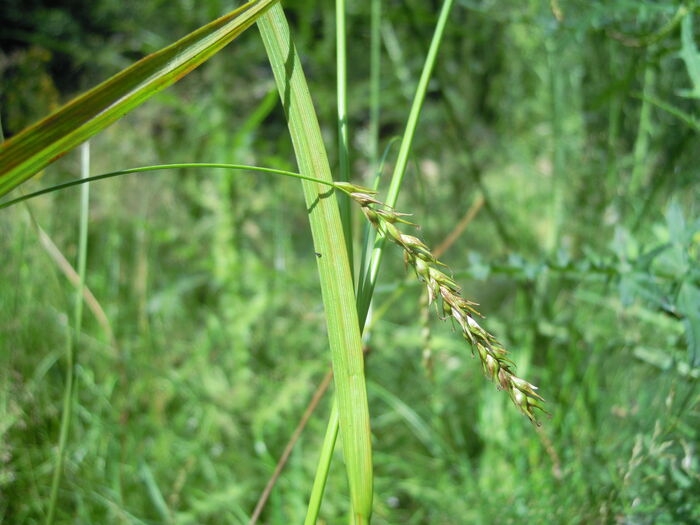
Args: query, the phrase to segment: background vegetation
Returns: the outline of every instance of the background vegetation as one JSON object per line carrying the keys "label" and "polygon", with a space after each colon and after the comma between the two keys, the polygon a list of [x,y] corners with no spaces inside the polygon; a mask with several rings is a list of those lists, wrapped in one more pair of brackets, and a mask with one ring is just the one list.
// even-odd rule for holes
{"label": "background vegetation", "polygon": [[[421,289],[407,282],[398,251],[390,247],[376,294],[367,368],[376,478],[375,523],[591,523],[668,524],[700,522],[700,391],[700,194],[698,9],[694,2],[460,0],[452,13],[420,123],[398,209],[413,212],[426,241],[437,247],[476,202],[479,212],[442,258],[486,316],[486,326],[511,349],[519,374],[539,385],[552,416],[536,429],[486,380],[459,336],[446,324],[422,316]],[[245,523],[329,361],[316,266],[301,189],[295,181],[262,176],[178,171],[128,176],[92,185],[87,283],[106,313],[109,327],[86,311],[80,342],[77,404],[57,519],[63,523]],[[68,190],[0,211],[0,386],[0,520],[9,523],[42,522],[52,476],[65,375],[63,359],[74,290],[39,239],[39,225],[75,266],[78,237],[79,191]],[[47,2],[10,0],[2,4],[0,111],[6,136],[16,133],[72,96],[237,5],[217,0]],[[259,34],[252,28],[200,69],[91,140],[92,173],[165,162],[236,162],[295,169],[289,136]],[[439,9],[437,2],[383,1],[381,150],[402,130]],[[335,36],[332,4],[296,0],[285,3],[331,155],[335,155]],[[369,184],[369,3],[348,3],[349,116],[352,180]],[[302,520],[330,405],[329,395],[313,415],[262,515],[265,523],[297,523]],[[321,514],[328,523],[345,523],[347,489],[338,448]],[[44,176],[23,186],[26,191],[78,176],[80,155],[73,153],[45,170]],[[425,348],[432,349],[432,366],[424,363]]]}

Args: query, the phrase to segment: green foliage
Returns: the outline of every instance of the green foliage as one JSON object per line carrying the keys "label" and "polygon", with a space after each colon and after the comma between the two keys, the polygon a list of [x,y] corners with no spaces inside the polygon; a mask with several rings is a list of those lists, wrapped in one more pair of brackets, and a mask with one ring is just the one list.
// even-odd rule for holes
{"label": "green foliage", "polygon": [[[689,524],[699,522],[700,360],[700,241],[697,79],[698,2],[646,1],[457,1],[449,19],[408,159],[398,210],[413,212],[422,238],[434,248],[446,237],[478,196],[485,206],[441,259],[452,268],[466,298],[479,302],[485,325],[511,350],[517,374],[538,385],[552,415],[535,430],[488,381],[448,322],[419,323],[420,290],[404,272],[398,249],[387,246],[368,329],[367,378],[374,462],[373,523],[590,523]],[[112,341],[86,307],[81,330],[76,402],[56,517],[56,523],[245,523],[329,361],[315,251],[308,229],[307,209],[296,180],[184,169],[108,180],[92,186],[86,283],[106,312],[114,334]],[[0,312],[0,522],[39,523],[46,517],[65,382],[63,357],[76,291],[43,247],[23,205],[0,210],[1,289]],[[248,33],[182,80],[91,139],[94,174],[150,164],[204,162],[253,164],[294,171],[297,164],[259,35]],[[11,135],[42,115],[89,86],[234,7],[221,1],[155,3],[102,0],[88,3],[80,16],[56,6],[23,6],[24,19],[2,36],[0,114]],[[348,2],[347,90],[350,180],[372,186],[376,159],[403,129],[439,13],[431,2],[382,2],[379,145],[373,145],[370,111],[370,2]],[[300,0],[285,5],[316,108],[333,172],[337,174],[335,23],[331,6]],[[261,523],[302,522],[331,404],[329,395],[316,410],[269,499]],[[37,222],[75,266],[78,252],[79,191],[67,190],[26,202]],[[341,453],[336,451],[320,513],[326,523],[347,523],[348,491]],[[23,188],[27,193],[76,178],[78,155],[68,154]],[[397,154],[392,148],[379,187],[383,199]],[[433,350],[432,368],[420,365],[425,340]]]}

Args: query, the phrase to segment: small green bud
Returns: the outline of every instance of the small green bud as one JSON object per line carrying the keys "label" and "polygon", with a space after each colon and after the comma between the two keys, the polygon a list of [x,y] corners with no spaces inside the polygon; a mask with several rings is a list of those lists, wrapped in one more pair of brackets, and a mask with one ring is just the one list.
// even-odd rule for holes
{"label": "small green bud", "polygon": [[516,376],[511,376],[511,382],[515,388],[524,393],[534,398],[542,400],[543,398],[535,391],[539,388]]}
{"label": "small green bud", "polygon": [[430,274],[430,277],[434,279],[439,283],[444,286],[454,289],[459,287],[452,279],[442,272],[436,269],[431,267],[429,270]]}
{"label": "small green bud", "polygon": [[383,205],[382,201],[379,201],[369,194],[361,192],[354,192],[349,194],[351,198],[352,198],[362,206],[364,207],[372,204]]}
{"label": "small green bud", "polygon": [[427,250],[427,247],[421,240],[414,236],[405,234],[401,234],[401,240],[403,244],[411,248],[422,248]]}
{"label": "small green bud", "polygon": [[452,309],[451,305],[447,302],[443,300],[442,303],[442,309],[443,315],[445,319],[451,316],[452,314]]}
{"label": "small green bud", "polygon": [[386,233],[391,239],[393,241],[402,246],[406,248],[406,246],[403,241],[401,232],[394,225],[390,223],[384,223],[383,225],[385,229]]}
{"label": "small green bud", "polygon": [[484,366],[489,376],[492,380],[496,381],[500,370],[499,364],[497,360],[491,356],[488,352],[484,361]]}
{"label": "small green bud", "polygon": [[377,210],[377,212],[382,218],[388,222],[393,223],[399,222],[405,224],[413,226],[418,226],[413,223],[402,218],[403,217],[412,215],[388,210]]}
{"label": "small green bud", "polygon": [[376,191],[362,186],[356,185],[346,181],[342,181],[338,182],[335,182],[334,185],[336,188],[348,194],[349,195],[353,193],[362,193],[370,195],[376,195]]}
{"label": "small green bud", "polygon": [[417,275],[423,279],[427,281],[430,275],[430,269],[425,262],[418,258],[414,258],[414,267]]}
{"label": "small green bud", "polygon": [[378,226],[379,222],[379,218],[377,212],[371,208],[367,207],[363,207],[361,208],[366,217],[375,227]]}

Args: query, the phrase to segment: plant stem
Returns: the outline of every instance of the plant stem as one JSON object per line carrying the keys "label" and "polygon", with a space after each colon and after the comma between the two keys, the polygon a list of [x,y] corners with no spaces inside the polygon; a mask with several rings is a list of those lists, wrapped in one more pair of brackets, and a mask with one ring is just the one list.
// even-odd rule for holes
{"label": "plant stem", "polygon": [[371,0],[371,10],[370,33],[371,37],[370,46],[370,115],[369,119],[370,135],[370,168],[375,175],[379,167],[379,123],[381,98],[380,94],[381,86],[381,0]]}
{"label": "plant stem", "polygon": [[0,204],[0,209],[9,207],[16,204],[45,194],[94,181],[105,179],[128,174],[173,169],[180,169],[193,168],[198,169],[205,168],[222,169],[241,170],[280,175],[309,181],[325,185],[331,187],[336,187],[333,182],[310,176],[284,170],[246,165],[214,163],[180,163],[174,164],[154,165],[115,171],[84,178],[73,180],[18,197]]}
{"label": "plant stem", "polygon": [[[445,0],[442,7],[412,104],[387,197],[385,202],[389,207],[394,207],[396,203],[408,162],[418,121],[439,49],[450,12],[454,4],[454,0]],[[359,290],[358,297],[360,301],[358,305],[358,314],[361,319],[365,317],[368,311],[382,258],[385,239],[384,234],[378,234],[371,262],[369,266],[363,289]]]}
{"label": "plant stem", "polygon": [[338,405],[335,395],[332,402],[332,407],[324,439],[308,506],[307,513],[304,525],[315,525],[317,520],[327,479],[333,452],[335,446],[339,428]]}
{"label": "plant stem", "polygon": [[[317,261],[327,323],[338,405],[340,428],[352,503],[353,520],[357,524],[369,523],[372,506],[372,471],[370,429],[361,340],[352,280],[340,216],[335,195],[310,182],[303,182],[303,188],[309,210],[310,224],[316,252],[321,254]],[[257,21],[286,114],[300,173],[333,182],[317,119],[299,57],[293,44],[282,6],[276,5]]]}
{"label": "plant stem", "polygon": [[[338,129],[339,170],[338,179],[342,181],[349,181],[350,164],[349,157],[349,150],[347,104],[347,76],[346,53],[346,5],[345,0],[336,0],[336,55],[337,77],[337,107]],[[350,198],[342,194],[338,199],[351,272],[354,276],[353,240]]]}
{"label": "plant stem", "polygon": [[[66,380],[64,390],[63,407],[59,433],[58,454],[55,468],[53,473],[46,524],[52,525],[54,521],[59,488],[62,476],[65,459],[67,442],[69,436],[76,391],[75,371],[77,367],[79,339],[82,325],[83,301],[83,290],[85,286],[85,278],[89,205],[89,184],[85,183],[81,189],[78,264],[79,283],[76,292],[74,315],[74,327],[72,337],[69,330],[66,358],[67,362]],[[89,177],[90,152],[88,141],[81,146],[81,177],[84,179]]]}

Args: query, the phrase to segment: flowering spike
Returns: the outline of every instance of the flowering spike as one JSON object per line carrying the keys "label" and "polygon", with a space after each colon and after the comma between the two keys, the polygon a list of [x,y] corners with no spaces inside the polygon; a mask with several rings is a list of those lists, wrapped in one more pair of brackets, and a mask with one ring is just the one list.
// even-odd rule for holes
{"label": "flowering spike", "polygon": [[[402,233],[395,224],[400,223],[420,227],[402,218],[408,214],[399,213],[375,198],[375,191],[348,183],[335,183],[338,189],[345,192],[360,205],[365,215],[373,226],[396,244],[402,248],[404,261],[407,266],[412,266],[419,280],[425,283],[428,295],[428,304],[435,302],[438,315],[444,320],[449,318],[457,322],[465,339],[471,346],[472,356],[476,354],[480,361],[485,375],[496,384],[499,389],[506,391],[517,408],[534,423],[538,425],[534,410],[546,412],[542,406],[543,398],[536,392],[537,387],[513,374],[514,364],[508,357],[508,353],[498,342],[495,337],[480,326],[473,316],[483,317],[474,307],[479,305],[461,297],[461,290],[453,279],[435,266],[446,266],[432,254],[426,244],[417,237]],[[441,311],[436,299],[440,299]]]}

